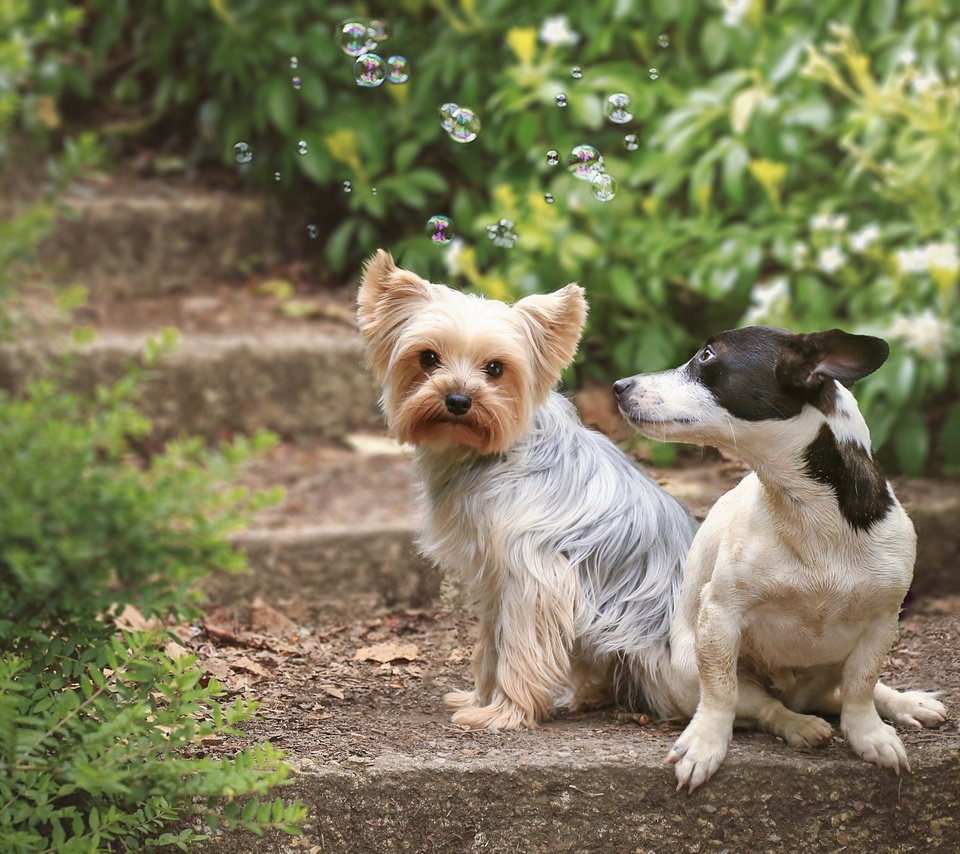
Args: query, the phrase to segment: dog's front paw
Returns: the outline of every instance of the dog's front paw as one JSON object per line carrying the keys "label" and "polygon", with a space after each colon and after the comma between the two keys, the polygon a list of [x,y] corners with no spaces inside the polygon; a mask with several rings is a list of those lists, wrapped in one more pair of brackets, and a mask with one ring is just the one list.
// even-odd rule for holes
{"label": "dog's front paw", "polygon": [[946,720],[947,714],[946,707],[936,699],[936,694],[931,692],[917,691],[898,692],[884,703],[881,712],[882,716],[888,718],[898,725],[920,728],[925,727],[938,727]]}
{"label": "dog's front paw", "polygon": [[715,722],[707,723],[695,717],[674,744],[664,762],[676,765],[677,792],[686,787],[691,793],[710,778],[725,758],[733,729],[730,724],[717,726]]}
{"label": "dog's front paw", "polygon": [[532,712],[507,699],[503,698],[487,705],[462,705],[452,716],[452,721],[456,724],[475,730],[486,729],[496,731],[504,731],[537,727],[537,722]]}
{"label": "dog's front paw", "polygon": [[901,770],[911,771],[905,748],[892,726],[883,723],[878,719],[876,724],[865,726],[842,727],[844,736],[855,753],[863,759],[880,767],[890,768],[899,776]]}
{"label": "dog's front paw", "polygon": [[456,711],[467,706],[475,706],[480,705],[480,699],[477,691],[458,690],[446,693],[443,697],[443,701],[446,707],[452,711]]}

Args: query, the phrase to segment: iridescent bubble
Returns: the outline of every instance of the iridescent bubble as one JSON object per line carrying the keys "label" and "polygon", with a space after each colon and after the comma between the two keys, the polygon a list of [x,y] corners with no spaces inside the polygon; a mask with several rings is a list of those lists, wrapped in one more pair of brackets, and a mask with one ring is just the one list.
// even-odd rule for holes
{"label": "iridescent bubble", "polygon": [[559,155],[558,151],[551,149],[546,154],[546,161],[547,165],[552,166],[556,166],[559,162]]}
{"label": "iridescent bubble", "polygon": [[274,180],[278,182],[282,180],[282,176],[280,171],[275,171],[274,174]]}
{"label": "iridescent bubble", "polygon": [[342,185],[342,189],[345,194],[348,194],[352,192],[352,184],[349,180],[345,180]]}
{"label": "iridescent bubble", "polygon": [[364,88],[372,88],[379,87],[383,82],[386,76],[386,66],[382,58],[378,54],[369,53],[357,57],[354,66],[354,75],[357,85]]}
{"label": "iridescent bubble", "polygon": [[378,194],[378,190],[376,186],[372,186],[371,189],[371,195],[375,196]]}
{"label": "iridescent bubble", "polygon": [[658,36],[657,43],[661,48],[665,48],[669,47],[670,43],[670,39],[668,35],[663,33]]}
{"label": "iridescent bubble", "polygon": [[505,218],[501,218],[498,223],[487,226],[487,235],[494,245],[499,247],[508,249],[513,247],[519,239],[518,235],[513,231],[514,226],[514,222]]}
{"label": "iridescent bubble", "polygon": [[386,62],[387,66],[387,81],[394,84],[400,84],[404,83],[409,79],[410,73],[410,67],[409,62],[405,57],[398,55],[394,55],[387,58]]}
{"label": "iridescent bubble", "polygon": [[426,234],[432,242],[443,245],[450,242],[454,236],[452,222],[449,217],[442,215],[434,215],[427,220],[426,227]]}
{"label": "iridescent bubble", "polygon": [[292,79],[292,85],[295,90],[299,90],[302,85],[302,79],[298,76],[293,76]]}
{"label": "iridescent bubble", "polygon": [[316,239],[319,233],[318,226],[314,224],[307,224],[307,232],[310,239]]}
{"label": "iridescent bubble", "polygon": [[238,141],[233,147],[235,160],[239,163],[244,164],[251,162],[253,158],[253,149],[249,144],[243,141]]}
{"label": "iridescent bubble", "polygon": [[375,19],[371,20],[367,28],[367,34],[369,38],[378,43],[387,40],[388,36],[386,24],[381,20]]}
{"label": "iridescent bubble", "polygon": [[609,202],[615,197],[617,188],[616,180],[610,175],[604,172],[600,172],[591,178],[591,190],[593,195],[598,201],[605,202]]}
{"label": "iridescent bubble", "polygon": [[473,111],[468,108],[462,107],[456,110],[452,117],[452,127],[448,134],[455,142],[462,143],[468,143],[473,141],[478,135],[481,128],[481,124],[479,119]]}
{"label": "iridescent bubble", "polygon": [[557,94],[555,99],[557,107],[564,108],[567,106],[567,98],[566,94],[561,92]]}
{"label": "iridescent bubble", "polygon": [[624,93],[617,93],[609,96],[605,106],[605,113],[609,121],[618,124],[624,124],[629,122],[633,119],[633,115],[630,111],[631,102],[629,96]]}
{"label": "iridescent bubble", "polygon": [[657,68],[651,67],[648,71],[649,77],[652,81],[658,79],[659,73]]}
{"label": "iridescent bubble", "polygon": [[304,140],[299,140],[297,148],[298,154],[302,156],[308,154],[308,143]]}
{"label": "iridescent bubble", "polygon": [[554,204],[555,200],[553,195],[550,193],[545,193],[544,199],[547,204]]}
{"label": "iridescent bubble", "polygon": [[582,79],[583,74],[582,69],[578,66],[571,68],[571,77],[576,80]]}
{"label": "iridescent bubble", "polygon": [[374,48],[376,42],[368,36],[368,27],[359,21],[347,21],[342,24],[338,32],[338,43],[343,52],[354,57],[359,56]]}
{"label": "iridescent bubble", "polygon": [[636,151],[639,147],[639,141],[636,134],[627,134],[624,138],[624,146],[627,151]]}
{"label": "iridescent bubble", "polygon": [[441,125],[445,132],[449,133],[453,130],[454,124],[454,114],[459,110],[459,106],[451,101],[443,104],[438,110],[440,117]]}
{"label": "iridescent bubble", "polygon": [[601,173],[604,163],[603,158],[595,147],[586,144],[573,147],[567,159],[568,169],[576,178],[589,181],[597,174]]}
{"label": "iridescent bubble", "polygon": [[291,69],[298,69],[298,58],[295,56],[290,56],[289,60],[289,64]]}

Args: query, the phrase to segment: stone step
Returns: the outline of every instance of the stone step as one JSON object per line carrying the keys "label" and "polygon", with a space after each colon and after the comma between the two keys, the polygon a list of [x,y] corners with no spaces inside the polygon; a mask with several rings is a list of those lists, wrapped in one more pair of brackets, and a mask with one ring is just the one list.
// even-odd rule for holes
{"label": "stone step", "polygon": [[[253,573],[243,577],[211,578],[207,589],[215,603],[241,606],[258,596],[299,618],[353,618],[387,608],[422,607],[435,601],[440,591],[440,574],[419,555],[415,544],[418,518],[414,463],[409,453],[360,453],[328,444],[309,447],[282,446],[274,450],[243,477],[250,486],[282,485],[288,492],[283,505],[260,514],[252,529],[237,536],[236,543],[249,553]],[[898,494],[912,516],[919,533],[919,553],[912,596],[917,600],[960,592],[960,574],[956,569],[960,552],[960,534],[954,522],[960,515],[960,483],[904,479],[896,484]],[[653,471],[654,476],[701,520],[715,501],[743,476],[739,466],[724,462],[687,462],[683,466]],[[350,437],[364,447],[362,437]]]}
{"label": "stone step", "polygon": [[292,235],[278,204],[265,197],[233,191],[197,187],[185,181],[107,179],[80,183],[61,200],[73,213],[58,217],[53,234],[38,247],[37,258],[54,281],[85,284],[92,293],[151,295],[194,289],[199,282],[232,280],[255,267],[268,268],[288,259],[298,248],[300,234]]}
{"label": "stone step", "polygon": [[[260,718],[245,727],[247,743],[270,739],[284,749],[297,774],[285,798],[300,797],[310,811],[304,837],[295,842],[272,835],[261,841],[239,833],[213,838],[203,850],[217,853],[310,851],[341,852],[421,851],[426,852],[777,852],[956,851],[960,846],[960,816],[957,812],[960,739],[955,716],[960,703],[956,650],[960,635],[960,602],[956,600],[949,614],[916,614],[906,621],[883,677],[898,688],[939,688],[952,717],[938,730],[900,730],[914,772],[898,778],[855,757],[840,736],[836,718],[833,741],[821,749],[794,750],[771,735],[736,731],[727,760],[711,781],[690,796],[676,793],[674,773],[661,762],[681,728],[607,710],[564,715],[536,730],[504,733],[465,731],[451,723],[441,704],[443,691],[466,686],[471,627],[452,615],[419,615],[375,627],[317,628],[318,652],[288,659],[261,697]],[[364,659],[362,646],[400,641],[414,661],[380,664]]]}

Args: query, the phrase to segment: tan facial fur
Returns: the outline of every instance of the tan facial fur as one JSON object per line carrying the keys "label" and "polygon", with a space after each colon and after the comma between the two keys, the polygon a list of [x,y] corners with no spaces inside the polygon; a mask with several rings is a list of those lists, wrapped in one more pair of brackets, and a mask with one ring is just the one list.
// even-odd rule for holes
{"label": "tan facial fur", "polygon": [[[379,250],[366,265],[358,298],[359,327],[367,349],[369,366],[383,386],[383,407],[391,430],[401,442],[427,445],[436,450],[460,446],[485,454],[503,452],[512,446],[527,428],[535,411],[574,356],[587,311],[582,289],[572,284],[552,294],[529,296],[512,305],[467,295],[441,285],[435,285],[395,265],[389,253]],[[472,401],[468,413],[459,416],[449,413],[445,401],[449,394],[466,394]],[[424,368],[420,356],[430,350],[438,356],[438,363]],[[491,376],[486,367],[495,361],[503,366],[501,376]]]}

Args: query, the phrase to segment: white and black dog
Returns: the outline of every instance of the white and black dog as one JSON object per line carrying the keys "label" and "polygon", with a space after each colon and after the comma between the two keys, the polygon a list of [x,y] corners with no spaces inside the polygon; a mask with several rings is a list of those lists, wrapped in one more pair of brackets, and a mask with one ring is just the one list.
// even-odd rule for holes
{"label": "white and black dog", "polygon": [[685,567],[681,597],[671,630],[674,701],[692,719],[666,758],[675,765],[679,788],[694,789],[711,777],[726,755],[735,721],[769,731],[800,748],[825,743],[833,733],[828,722],[806,712],[839,713],[842,734],[861,758],[899,772],[910,767],[902,741],[883,718],[905,726],[938,726],[947,712],[931,693],[897,692],[877,679],[898,632],[898,612],[912,579],[916,540],[913,526],[872,456],[868,429],[848,386],[882,366],[890,349],[883,339],[836,330],[802,335],[771,327],[749,327],[713,335],[688,363],[673,370],[621,379],[613,386],[621,411],[633,425],[650,438],[712,445],[748,464],[754,471],[718,501],[697,533]]}

